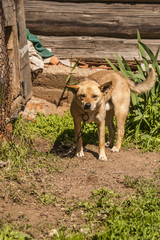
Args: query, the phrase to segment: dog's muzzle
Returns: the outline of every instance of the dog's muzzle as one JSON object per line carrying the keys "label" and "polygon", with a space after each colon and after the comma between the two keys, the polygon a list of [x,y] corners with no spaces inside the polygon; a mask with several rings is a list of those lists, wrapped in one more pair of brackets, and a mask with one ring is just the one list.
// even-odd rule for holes
{"label": "dog's muzzle", "polygon": [[91,107],[91,103],[87,102],[84,106],[84,110],[89,110]]}

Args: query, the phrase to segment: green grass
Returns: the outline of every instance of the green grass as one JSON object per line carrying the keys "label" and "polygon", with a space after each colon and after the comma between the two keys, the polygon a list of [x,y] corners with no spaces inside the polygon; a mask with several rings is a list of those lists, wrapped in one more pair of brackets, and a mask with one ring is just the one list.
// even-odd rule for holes
{"label": "green grass", "polygon": [[159,193],[157,189],[152,181],[146,181],[142,179],[133,179],[129,178],[131,179],[126,179],[124,184],[128,187],[132,187],[134,191],[131,195],[123,199],[118,195],[112,191],[109,191],[104,188],[94,191],[89,200],[82,202],[78,202],[71,208],[69,210],[68,214],[70,214],[79,211],[86,224],[83,228],[79,229],[74,228],[69,231],[67,230],[59,231],[60,239],[68,240],[75,239],[92,239],[94,240],[99,239],[103,240],[108,239],[108,240],[113,239],[123,239],[138,240],[136,239],[149,240],[153,239],[155,240],[160,238],[160,230],[159,226],[160,222],[160,199]]}
{"label": "green grass", "polygon": [[2,224],[1,223],[0,230],[0,240],[33,240],[33,238],[32,238],[27,234],[16,231],[12,225],[9,225],[5,226]]}
{"label": "green grass", "polygon": [[[5,142],[1,143],[0,154],[0,160],[7,162],[6,172],[4,171],[7,176],[15,174],[22,169],[28,172],[33,171],[32,167],[35,166],[39,166],[39,167],[54,171],[58,170],[58,162],[61,161],[59,157],[51,153],[50,150],[51,146],[56,146],[68,144],[71,146],[74,141],[74,132],[73,119],[68,111],[63,117],[57,115],[53,115],[45,116],[41,114],[38,114],[34,122],[25,120],[20,118],[14,123],[13,128],[13,136],[11,142]],[[131,146],[133,147],[138,144],[139,148],[146,150],[153,151],[155,150],[160,151],[160,135],[155,131],[151,136],[147,131],[140,134],[134,139],[134,130],[127,127],[125,137],[123,143],[123,147],[127,146]],[[86,124],[83,130],[83,140],[84,144],[94,144],[98,145],[98,133],[96,123]],[[38,152],[35,148],[34,143],[37,138],[45,139],[48,144],[48,151],[43,151],[43,144],[42,147],[42,152]],[[34,156],[38,156],[36,162],[33,161],[31,167],[30,159]],[[106,127],[106,139],[107,141],[108,131]],[[130,114],[129,116],[128,122],[130,119]]]}
{"label": "green grass", "polygon": [[[30,128],[32,138],[38,136],[46,139],[51,143],[56,145],[63,144],[73,144],[74,140],[74,130],[73,119],[68,111],[63,117],[56,115],[51,115],[47,117],[41,114],[38,114],[34,123],[27,122],[26,124],[27,129]],[[159,129],[155,130],[151,133],[146,129],[141,130],[135,138],[135,125],[128,126],[132,118],[132,114],[130,112],[126,123],[125,132],[125,137],[123,142],[123,146],[130,145],[132,142],[132,147],[136,145],[140,146],[138,147],[147,151],[151,151],[155,150],[160,151],[160,134]],[[83,141],[84,145],[87,144],[91,144],[98,145],[98,133],[97,126],[94,122],[90,124],[86,124],[83,130]],[[154,125],[158,124],[159,119],[159,115],[155,118],[151,120]],[[108,130],[106,126],[106,141],[108,136]],[[160,104],[159,106],[159,113],[160,111]],[[25,125],[23,128],[25,129]]]}

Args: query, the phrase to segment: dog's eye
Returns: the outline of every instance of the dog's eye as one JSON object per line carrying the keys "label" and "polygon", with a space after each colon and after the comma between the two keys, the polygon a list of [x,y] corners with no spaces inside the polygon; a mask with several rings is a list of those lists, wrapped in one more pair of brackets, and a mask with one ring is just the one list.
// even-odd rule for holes
{"label": "dog's eye", "polygon": [[93,95],[92,98],[95,98],[93,99],[97,98],[97,95]]}
{"label": "dog's eye", "polygon": [[80,94],[81,99],[82,98],[85,98],[85,94]]}

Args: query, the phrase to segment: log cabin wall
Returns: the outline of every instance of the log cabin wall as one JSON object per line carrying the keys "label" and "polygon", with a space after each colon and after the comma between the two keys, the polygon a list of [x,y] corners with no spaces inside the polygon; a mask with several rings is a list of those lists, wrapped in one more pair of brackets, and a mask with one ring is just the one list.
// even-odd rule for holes
{"label": "log cabin wall", "polygon": [[66,1],[68,0],[51,1],[25,0],[25,8],[26,24],[31,33],[38,35],[43,45],[52,49],[52,52],[61,59],[71,58],[96,59],[101,59],[105,56],[111,60],[115,60],[115,51],[121,56],[122,54],[128,61],[134,59],[135,57],[139,59],[140,55],[137,46],[137,29],[139,30],[143,41],[145,43],[155,52],[160,45],[160,1],[142,0],[109,0],[93,1],[89,0],[81,1],[76,0]]}

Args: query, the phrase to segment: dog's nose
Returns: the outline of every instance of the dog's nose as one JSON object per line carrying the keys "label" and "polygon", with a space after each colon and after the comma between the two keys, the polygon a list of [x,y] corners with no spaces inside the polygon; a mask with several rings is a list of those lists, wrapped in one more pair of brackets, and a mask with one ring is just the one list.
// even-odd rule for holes
{"label": "dog's nose", "polygon": [[85,105],[85,109],[89,110],[91,106],[91,103],[87,102]]}

